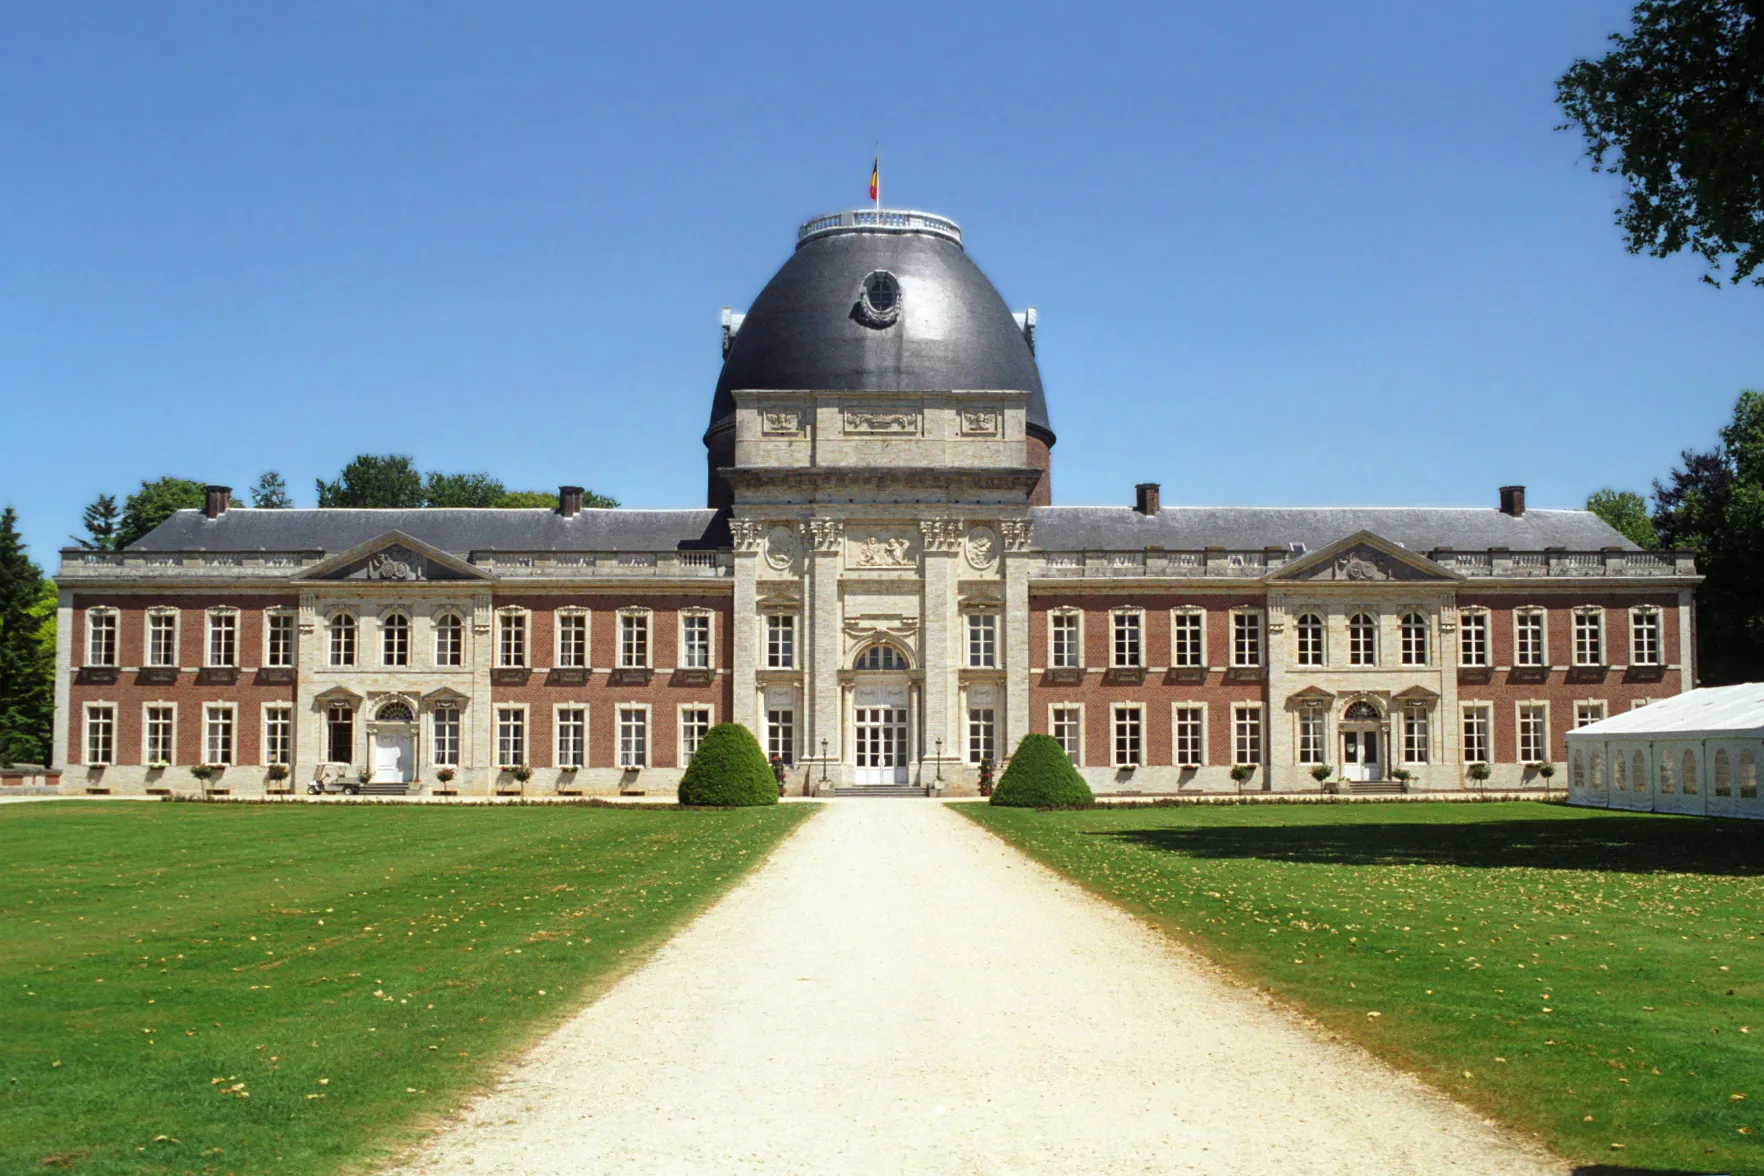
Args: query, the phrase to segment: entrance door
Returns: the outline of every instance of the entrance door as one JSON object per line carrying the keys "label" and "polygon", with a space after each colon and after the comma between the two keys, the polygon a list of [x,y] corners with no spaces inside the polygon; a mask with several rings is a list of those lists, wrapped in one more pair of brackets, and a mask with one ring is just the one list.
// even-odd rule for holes
{"label": "entrance door", "polygon": [[861,785],[907,784],[907,708],[893,706],[855,707],[855,783]]}
{"label": "entrance door", "polygon": [[1381,779],[1382,767],[1379,749],[1379,733],[1375,730],[1350,730],[1342,730],[1342,779],[1351,782],[1369,782]]}
{"label": "entrance door", "polygon": [[375,733],[372,783],[409,783],[414,777],[414,740],[409,732],[381,732]]}

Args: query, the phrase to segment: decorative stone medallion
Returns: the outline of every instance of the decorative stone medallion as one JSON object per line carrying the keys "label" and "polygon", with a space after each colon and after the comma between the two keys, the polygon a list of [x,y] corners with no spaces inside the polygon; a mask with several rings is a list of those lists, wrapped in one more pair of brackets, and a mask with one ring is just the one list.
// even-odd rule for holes
{"label": "decorative stone medallion", "polygon": [[965,548],[967,562],[978,571],[990,568],[996,563],[999,544],[998,535],[989,526],[975,526],[968,532]]}
{"label": "decorative stone medallion", "polygon": [[960,410],[959,417],[960,433],[965,436],[997,436],[1000,431],[1000,415],[997,410],[989,408],[969,408]]}
{"label": "decorative stone medallion", "polygon": [[800,437],[806,434],[804,412],[797,408],[762,409],[761,414],[762,434],[768,436]]}
{"label": "decorative stone medallion", "polygon": [[797,555],[798,543],[795,532],[789,527],[777,526],[771,529],[765,538],[764,551],[766,562],[776,570],[783,571],[790,567]]}
{"label": "decorative stone medallion", "polygon": [[919,431],[919,413],[914,410],[853,409],[844,409],[843,418],[844,433],[848,435],[916,435]]}
{"label": "decorative stone medallion", "polygon": [[401,547],[393,546],[369,556],[365,570],[366,578],[373,580],[414,581],[423,579],[423,563],[413,553]]}

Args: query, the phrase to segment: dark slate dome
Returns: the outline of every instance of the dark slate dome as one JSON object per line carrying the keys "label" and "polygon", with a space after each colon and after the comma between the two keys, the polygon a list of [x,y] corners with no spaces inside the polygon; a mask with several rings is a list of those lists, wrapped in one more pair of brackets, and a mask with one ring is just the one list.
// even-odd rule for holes
{"label": "dark slate dome", "polygon": [[[732,389],[913,391],[1003,389],[1027,391],[1028,429],[1049,443],[1053,440],[1036,361],[1020,327],[996,289],[965,253],[955,224],[926,214],[881,212],[885,227],[877,227],[870,209],[821,217],[802,226],[796,251],[753,301],[729,348],[715,392],[708,433],[732,422],[735,406]],[[886,325],[865,325],[862,298],[866,276],[879,269],[896,276],[899,292],[898,319]]]}

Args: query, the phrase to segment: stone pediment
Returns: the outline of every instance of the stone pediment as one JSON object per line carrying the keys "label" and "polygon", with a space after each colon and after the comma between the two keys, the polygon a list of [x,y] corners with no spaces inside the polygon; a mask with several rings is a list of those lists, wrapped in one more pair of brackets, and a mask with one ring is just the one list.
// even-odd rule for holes
{"label": "stone pediment", "polygon": [[493,578],[489,573],[458,557],[397,531],[390,531],[350,550],[331,557],[301,572],[295,579],[311,581],[342,581],[407,583],[441,581],[488,580]]}
{"label": "stone pediment", "polygon": [[1461,582],[1463,577],[1454,571],[1368,531],[1363,530],[1300,558],[1270,576],[1271,580],[1310,582],[1340,582],[1360,585],[1383,582],[1431,582],[1450,583]]}

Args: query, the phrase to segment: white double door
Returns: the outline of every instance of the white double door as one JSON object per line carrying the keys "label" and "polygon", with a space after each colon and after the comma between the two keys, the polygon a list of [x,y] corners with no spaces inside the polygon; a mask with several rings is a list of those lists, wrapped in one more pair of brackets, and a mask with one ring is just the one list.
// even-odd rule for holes
{"label": "white double door", "polygon": [[407,783],[414,779],[415,758],[414,749],[414,734],[408,731],[376,731],[373,737],[373,770],[372,783]]}
{"label": "white double door", "polygon": [[859,690],[855,696],[853,723],[855,783],[861,786],[904,784],[908,782],[909,747],[908,732],[909,714],[904,688],[876,687]]}
{"label": "white double door", "polygon": [[1370,782],[1382,779],[1383,765],[1380,749],[1380,731],[1373,729],[1347,729],[1340,732],[1342,747],[1340,778],[1349,782]]}

